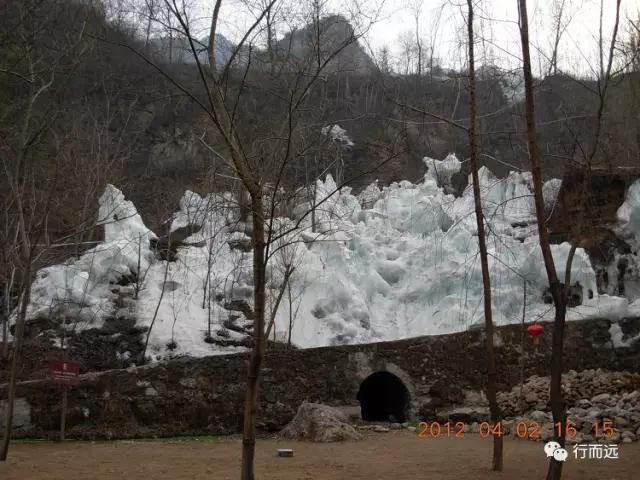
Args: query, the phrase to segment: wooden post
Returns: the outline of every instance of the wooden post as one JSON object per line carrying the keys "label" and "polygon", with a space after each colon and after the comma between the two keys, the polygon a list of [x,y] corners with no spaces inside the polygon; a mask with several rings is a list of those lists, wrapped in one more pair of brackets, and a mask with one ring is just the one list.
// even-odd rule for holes
{"label": "wooden post", "polygon": [[65,431],[66,417],[68,397],[68,386],[63,384],[62,389],[61,415],[60,418],[60,440],[61,442],[65,440]]}

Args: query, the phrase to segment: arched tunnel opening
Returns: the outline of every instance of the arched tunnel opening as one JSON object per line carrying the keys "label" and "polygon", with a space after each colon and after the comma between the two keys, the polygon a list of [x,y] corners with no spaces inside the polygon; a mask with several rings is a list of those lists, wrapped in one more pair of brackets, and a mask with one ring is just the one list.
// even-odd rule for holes
{"label": "arched tunnel opening", "polygon": [[361,416],[363,421],[390,421],[402,423],[408,420],[410,413],[410,396],[406,387],[398,377],[391,373],[385,371],[381,371],[372,374],[365,379],[361,384],[357,397],[361,407]]}

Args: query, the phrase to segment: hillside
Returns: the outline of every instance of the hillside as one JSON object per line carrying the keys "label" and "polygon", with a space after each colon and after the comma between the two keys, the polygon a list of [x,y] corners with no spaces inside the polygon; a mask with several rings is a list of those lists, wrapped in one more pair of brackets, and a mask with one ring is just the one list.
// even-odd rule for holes
{"label": "hillside", "polygon": [[[107,20],[106,14],[66,0],[55,0],[38,26],[44,33],[38,42],[41,64],[48,65],[67,31],[79,33],[77,25],[86,25],[85,34],[74,46],[66,46],[51,88],[39,97],[38,112],[59,112],[54,125],[46,124],[46,135],[40,139],[43,172],[55,167],[45,152],[54,150],[55,138],[66,139],[58,148],[77,153],[99,171],[100,185],[89,185],[79,179],[68,182],[67,189],[58,193],[58,204],[51,218],[51,233],[63,235],[75,215],[74,205],[95,203],[106,182],[126,188],[152,228],[158,229],[186,189],[203,192],[231,188],[220,179],[204,173],[215,159],[199,140],[204,132],[202,112],[153,67],[141,60],[135,52],[150,52],[151,59],[179,84],[198,97],[204,96],[194,64],[186,55],[185,40],[177,36],[171,41],[176,54],[167,55],[167,36],[152,37],[150,50],[123,25]],[[450,126],[409,109],[409,105],[464,122],[468,111],[468,95],[464,84],[465,72],[442,72],[422,77],[381,72],[359,42],[350,43],[331,61],[321,88],[315,88],[309,93],[321,107],[312,121],[325,125],[339,124],[352,138],[354,145],[343,151],[344,169],[342,176],[358,192],[377,178],[383,186],[401,180],[415,181],[424,174],[423,155],[441,159],[453,151],[463,160],[467,155],[466,135]],[[579,161],[580,149],[587,149],[595,127],[590,119],[598,107],[591,82],[559,75],[540,80],[536,93],[536,106],[540,121],[539,140],[543,148],[543,169],[547,178],[563,176],[566,168]],[[486,66],[480,71],[477,89],[482,132],[481,161],[500,177],[515,167],[526,170],[521,104],[513,93],[521,89],[519,75]],[[637,133],[629,126],[638,125],[638,74],[631,74],[612,84],[605,136],[607,140],[599,162],[615,167],[634,164],[639,154]],[[3,103],[2,130],[7,137],[15,130],[13,115],[25,109],[24,87],[18,77],[4,76],[0,82],[0,98],[12,100]],[[282,114],[266,101],[263,87],[245,90],[247,110],[242,112],[243,124],[256,126],[264,116]],[[310,26],[286,34],[276,43],[276,57],[291,52],[298,63],[308,62]],[[323,38],[330,47],[354,36],[354,29],[342,17],[330,16],[321,22]],[[269,54],[254,46],[255,84],[277,85],[277,79],[264,73],[269,70]],[[10,36],[0,49],[0,57],[8,60],[23,47]],[[216,42],[220,62],[227,57],[234,45],[221,35]],[[316,153],[320,166],[330,165],[334,153],[324,148]],[[230,88],[242,79],[242,60],[229,78]],[[1,13],[10,27],[13,2],[9,2]],[[290,175],[293,184],[300,181],[299,164]],[[206,36],[199,43],[202,59],[206,58]],[[90,222],[89,210],[80,221]],[[218,151],[218,138],[209,139]],[[26,72],[29,66],[18,64]]]}

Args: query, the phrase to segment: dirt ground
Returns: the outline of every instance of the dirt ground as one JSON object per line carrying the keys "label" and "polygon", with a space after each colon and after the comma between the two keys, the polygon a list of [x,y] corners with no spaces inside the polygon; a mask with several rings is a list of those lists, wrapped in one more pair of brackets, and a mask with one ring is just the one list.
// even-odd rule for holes
{"label": "dirt ground", "polygon": [[[319,444],[268,439],[258,441],[256,464],[257,477],[261,480],[415,480],[419,479],[464,480],[489,479],[539,480],[544,478],[547,464],[542,443],[523,440],[505,439],[505,470],[501,473],[491,473],[488,468],[492,441],[470,434],[461,439],[418,439],[416,434],[405,431],[392,431],[388,433],[369,433],[362,442]],[[130,480],[222,480],[239,478],[239,468],[241,440],[236,437],[206,439],[101,442],[31,443],[16,443],[12,445],[8,462],[0,466],[0,480],[102,480],[107,479]],[[564,480],[631,480],[640,478],[640,443],[620,446],[620,458],[616,460],[575,460],[571,454],[564,471]],[[276,448],[293,447],[295,456],[291,458],[279,458],[275,456]]]}

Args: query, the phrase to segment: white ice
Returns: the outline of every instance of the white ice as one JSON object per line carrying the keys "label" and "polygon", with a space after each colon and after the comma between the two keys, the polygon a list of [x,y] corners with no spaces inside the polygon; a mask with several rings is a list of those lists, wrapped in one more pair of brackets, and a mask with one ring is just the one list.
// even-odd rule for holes
{"label": "white ice", "polygon": [[44,268],[37,272],[31,291],[31,303],[28,309],[28,317],[32,318],[41,315],[64,315],[74,320],[73,324],[97,326],[114,311],[110,283],[136,273],[139,265],[141,271],[148,268],[154,257],[150,249],[149,240],[156,237],[144,224],[132,202],[125,200],[124,195],[112,185],[108,185],[100,199],[98,225],[103,225],[106,240],[78,257],[73,257],[63,264]]}
{"label": "white ice", "polygon": [[[380,188],[375,182],[355,197],[349,188],[338,189],[332,177],[317,182],[315,202],[305,198],[294,210],[296,219],[276,218],[268,222],[274,239],[268,271],[267,316],[272,312],[287,270],[294,270],[277,311],[272,339],[289,340],[301,347],[377,341],[460,331],[483,322],[483,298],[472,190],[469,186],[458,199],[445,189],[462,165],[452,154],[443,161],[425,158],[428,171],[419,183],[404,181]],[[105,228],[105,242],[76,259],[41,270],[34,285],[30,316],[46,313],[54,304],[66,314],[97,323],[113,313],[112,283],[136,271],[139,256],[145,278],[135,307],[138,325],[151,326],[149,355],[153,360],[176,355],[198,356],[236,351],[243,347],[224,347],[204,342],[209,330],[233,342],[244,335],[226,327],[234,314],[238,325],[250,324],[241,314],[224,309],[225,303],[238,299],[252,305],[252,254],[230,248],[228,241],[249,241],[234,198],[229,194],[205,196],[187,191],[171,221],[171,231],[190,225],[197,230],[179,250],[175,262],[162,261],[150,251],[149,239],[156,237],[144,225],[132,204],[114,187],[108,186],[100,202],[100,222]],[[547,281],[538,243],[530,173],[513,172],[500,180],[484,167],[479,172],[487,228],[494,320],[497,325],[519,322],[525,305],[527,321],[553,319],[553,307],[542,300]],[[581,284],[583,304],[568,311],[568,320],[601,317],[616,320],[640,311],[637,302],[631,305],[626,298],[598,295],[594,271],[585,250],[577,249],[572,267],[572,282]],[[640,234],[640,182],[635,182],[618,214],[626,232]],[[563,279],[570,244],[552,245],[558,275]],[[545,202],[548,209],[555,203],[560,181],[545,183]],[[312,203],[318,206],[315,218],[305,214]]]}
{"label": "white ice", "polygon": [[325,136],[329,136],[334,142],[337,142],[349,147],[355,146],[352,140],[348,135],[345,129],[344,129],[337,124],[325,126],[321,130],[321,134]]}

